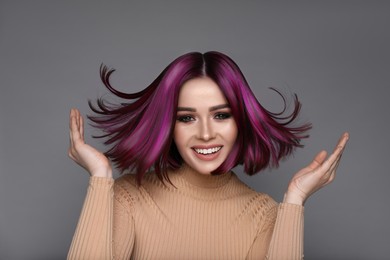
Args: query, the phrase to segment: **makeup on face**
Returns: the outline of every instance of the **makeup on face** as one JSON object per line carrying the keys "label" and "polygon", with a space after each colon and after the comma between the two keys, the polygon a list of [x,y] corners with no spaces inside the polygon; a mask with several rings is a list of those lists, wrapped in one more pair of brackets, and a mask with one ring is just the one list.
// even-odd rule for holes
{"label": "makeup on face", "polygon": [[209,174],[216,169],[225,161],[231,150],[236,140],[237,134],[237,127],[234,119],[231,114],[231,109],[224,95],[217,84],[209,78],[195,78],[185,83],[182,87],[179,96],[177,114],[177,118],[174,131],[174,140],[180,154],[186,164],[191,168],[201,174]]}

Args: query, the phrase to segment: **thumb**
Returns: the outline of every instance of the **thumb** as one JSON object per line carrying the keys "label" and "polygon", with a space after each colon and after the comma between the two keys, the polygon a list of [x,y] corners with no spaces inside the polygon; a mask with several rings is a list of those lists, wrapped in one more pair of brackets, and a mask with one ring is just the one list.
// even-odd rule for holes
{"label": "thumb", "polygon": [[327,152],[324,150],[323,150],[317,154],[314,159],[308,166],[310,169],[314,169],[320,166],[325,160],[327,156]]}

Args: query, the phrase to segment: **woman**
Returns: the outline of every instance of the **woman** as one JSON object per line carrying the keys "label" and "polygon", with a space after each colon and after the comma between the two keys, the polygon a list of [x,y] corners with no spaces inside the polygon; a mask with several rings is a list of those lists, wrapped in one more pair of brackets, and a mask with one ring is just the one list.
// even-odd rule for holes
{"label": "woman", "polygon": [[[106,144],[113,144],[112,148],[104,154],[84,143],[83,120],[78,110],[72,108],[70,116],[70,142],[69,156],[88,171],[91,177],[85,202],[69,253],[68,259],[281,259],[301,259],[303,255],[303,205],[309,196],[332,181],[348,138],[347,132],[342,136],[334,152],[328,158],[325,151],[319,152],[310,164],[295,174],[288,186],[283,202],[278,204],[266,194],[255,192],[240,181],[230,169],[241,163],[246,173],[252,175],[269,166],[277,166],[281,159],[291,154],[295,147],[300,147],[300,140],[305,137],[311,125],[291,126],[301,106],[295,97],[295,110],[288,116],[271,113],[263,108],[256,100],[238,66],[226,55],[216,52],[206,53],[188,53],[176,59],[161,73],[153,83],[141,92],[130,94],[119,92],[110,85],[109,78],[112,72],[103,67],[101,71],[102,80],[108,89],[117,96],[131,101],[118,105],[108,104],[99,99],[97,108],[90,103],[91,107],[99,116],[90,117],[97,127],[105,130]],[[106,156],[110,158],[122,172],[129,170],[136,174],[125,174],[114,182],[110,163]]]}

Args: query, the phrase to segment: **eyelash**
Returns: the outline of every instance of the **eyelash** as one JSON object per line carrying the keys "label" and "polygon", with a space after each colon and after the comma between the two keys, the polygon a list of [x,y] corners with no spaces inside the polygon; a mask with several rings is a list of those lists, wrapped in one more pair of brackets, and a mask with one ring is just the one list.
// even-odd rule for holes
{"label": "eyelash", "polygon": [[216,118],[218,120],[225,120],[231,118],[232,115],[229,113],[225,112],[223,113],[219,113],[215,114],[214,118]]}
{"label": "eyelash", "polygon": [[[177,121],[187,123],[195,120],[194,116],[188,115],[177,116]],[[229,113],[225,112],[223,113],[216,113],[214,116],[215,119],[218,120],[225,120],[230,118],[233,116]]]}
{"label": "eyelash", "polygon": [[177,121],[187,123],[191,121],[194,121],[195,120],[192,116],[188,115],[181,115],[183,116],[178,116],[177,119]]}

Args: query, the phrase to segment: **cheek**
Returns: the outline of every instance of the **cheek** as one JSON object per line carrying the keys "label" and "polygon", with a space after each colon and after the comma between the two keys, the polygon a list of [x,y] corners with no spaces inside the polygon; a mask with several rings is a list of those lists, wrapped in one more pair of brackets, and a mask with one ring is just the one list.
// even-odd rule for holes
{"label": "cheek", "polygon": [[179,152],[184,144],[185,138],[185,131],[179,127],[176,127],[175,125],[173,136],[173,141],[174,141],[176,145],[179,150]]}
{"label": "cheek", "polygon": [[232,131],[232,136],[231,136],[234,141],[235,142],[237,138],[238,133],[238,129],[236,124],[234,121],[232,125],[232,129],[231,133]]}
{"label": "cheek", "polygon": [[222,135],[225,136],[225,140],[229,142],[230,143],[234,144],[237,138],[238,134],[238,130],[236,125],[235,122],[231,122],[233,123],[226,125],[226,126],[223,130],[224,134]]}
{"label": "cheek", "polygon": [[177,147],[178,146],[179,146],[178,140],[180,140],[179,134],[177,130],[176,129],[175,127],[173,134],[173,140]]}

